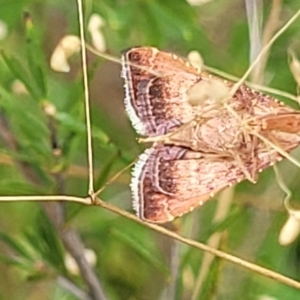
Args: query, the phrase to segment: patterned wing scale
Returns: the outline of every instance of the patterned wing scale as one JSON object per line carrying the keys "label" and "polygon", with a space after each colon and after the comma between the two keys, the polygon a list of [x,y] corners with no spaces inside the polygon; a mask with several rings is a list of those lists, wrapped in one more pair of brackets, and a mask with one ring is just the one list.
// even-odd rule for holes
{"label": "patterned wing scale", "polygon": [[146,136],[153,136],[165,134],[172,128],[177,127],[183,123],[190,121],[193,117],[192,108],[188,102],[186,91],[195,83],[201,79],[196,69],[174,55],[156,50],[158,49],[147,47],[133,48],[124,53],[122,57],[123,65],[122,75],[125,80],[125,88],[126,94],[125,103],[126,109],[134,127],[139,134]]}
{"label": "patterned wing scale", "polygon": [[[185,148],[174,146],[165,146],[161,144],[146,150],[140,157],[138,162],[134,167],[131,186],[134,200],[134,207],[139,217],[149,222],[162,223],[170,221],[175,218],[191,211],[212,197],[218,192],[225,188],[245,179],[245,175],[233,160],[227,161],[223,159],[212,160],[203,158],[199,153],[191,151]],[[276,152],[263,155],[255,166],[260,169],[264,169],[269,166],[272,162],[279,160],[280,156]],[[246,167],[253,168],[254,163],[250,162]]]}

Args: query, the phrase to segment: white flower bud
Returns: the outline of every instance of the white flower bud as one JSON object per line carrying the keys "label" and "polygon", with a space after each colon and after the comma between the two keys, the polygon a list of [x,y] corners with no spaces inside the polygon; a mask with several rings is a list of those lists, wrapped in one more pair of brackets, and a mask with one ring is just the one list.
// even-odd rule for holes
{"label": "white flower bud", "polygon": [[93,14],[90,18],[88,24],[88,31],[90,32],[92,40],[92,44],[95,48],[97,50],[100,52],[105,52],[106,50],[106,44],[104,36],[102,31],[101,28],[104,27],[105,23],[105,22],[100,15],[96,14]]}
{"label": "white flower bud", "polygon": [[0,21],[0,40],[3,40],[7,35],[8,31],[7,24],[1,20]]}
{"label": "white flower bud", "polygon": [[188,3],[192,6],[199,6],[209,2],[213,0],[187,0]]}
{"label": "white flower bud", "polygon": [[289,217],[288,219],[282,228],[279,237],[279,244],[283,245],[284,246],[288,245],[295,241],[295,239],[299,236],[300,232],[300,211],[293,210],[289,210]]}
{"label": "white flower bud", "polygon": [[[79,269],[77,264],[73,257],[68,253],[66,253],[65,258],[65,265],[67,269],[71,274],[78,275],[79,273]],[[96,255],[94,251],[90,249],[85,249],[84,251],[84,255],[86,259],[90,266],[95,266],[97,261],[97,259]]]}
{"label": "white flower bud", "polygon": [[266,295],[260,295],[257,300],[279,300],[279,299],[272,296]]}
{"label": "white flower bud", "polygon": [[53,70],[60,72],[68,72],[70,71],[70,67],[68,63],[68,58],[72,56],[74,54],[80,51],[80,41],[78,37],[76,36],[71,35],[67,35],[61,39],[59,43],[56,47],[52,54],[50,61],[50,65]]}
{"label": "white flower bud", "polygon": [[198,51],[194,50],[194,51],[189,52],[187,57],[190,64],[200,71],[201,71],[204,64],[204,63],[203,59],[201,55]]}
{"label": "white flower bud", "polygon": [[45,101],[42,106],[45,113],[47,115],[51,117],[54,117],[55,116],[57,111],[55,106],[52,103]]}
{"label": "white flower bud", "polygon": [[11,89],[14,94],[19,95],[24,95],[28,94],[28,91],[25,85],[19,80],[17,79],[13,81],[11,85]]}

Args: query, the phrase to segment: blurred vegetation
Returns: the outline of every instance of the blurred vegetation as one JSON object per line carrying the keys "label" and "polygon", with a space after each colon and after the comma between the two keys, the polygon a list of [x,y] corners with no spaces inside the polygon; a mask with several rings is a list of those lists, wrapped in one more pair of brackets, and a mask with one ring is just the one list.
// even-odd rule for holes
{"label": "blurred vegetation", "polygon": [[[6,26],[7,34],[1,37],[0,76],[0,195],[67,194],[85,196],[87,192],[86,144],[81,63],[79,54],[71,59],[71,73],[61,74],[53,71],[49,66],[50,57],[59,40],[66,34],[79,35],[76,1],[36,0],[9,1],[0,0],[0,20]],[[106,22],[103,30],[107,45],[107,52],[118,57],[123,49],[139,45],[151,45],[185,57],[190,50],[198,50],[204,58],[206,64],[240,77],[249,65],[249,30],[244,1],[236,0],[209,1],[204,5],[192,6],[184,0],[105,0],[85,1],[85,19],[94,13],[99,13]],[[97,257],[95,271],[108,299],[191,299],[203,260],[204,253],[171,240],[130,221],[97,207],[86,207],[69,203],[64,205],[67,225],[79,232],[86,248],[93,249]],[[213,223],[217,201],[211,201],[201,208],[174,222],[170,228],[192,239],[206,243],[214,232],[223,232],[220,249],[299,280],[299,240],[287,247],[278,245],[278,235],[287,217],[283,204],[284,195],[277,185],[274,173],[271,169],[262,173],[256,186],[247,182],[237,185],[229,214],[222,222]],[[0,299],[77,299],[71,293],[61,287],[58,280],[60,276],[68,279],[83,290],[87,287],[84,278],[73,274],[64,266],[65,247],[40,203],[1,203],[0,215]],[[136,158],[143,149],[135,140],[136,135],[128,121],[123,104],[123,81],[119,78],[120,66],[88,53],[92,109],[93,138],[95,155],[96,188],[100,188],[109,178]],[[298,299],[299,292],[282,284],[216,258],[206,276],[198,299],[265,299],[263,295],[282,300]],[[296,85],[288,67],[287,50],[291,45],[300,56],[300,19],[273,44],[265,71],[265,84],[292,93],[296,93]],[[101,198],[126,210],[132,211],[129,187],[130,175],[129,170],[105,189]],[[293,201],[297,201],[300,195],[299,170],[287,161],[279,165],[283,177],[293,193]],[[278,23],[283,25],[300,7],[300,1],[278,1],[281,11]],[[270,13],[272,1],[264,1],[262,18],[264,25]],[[46,115],[45,108],[51,104],[55,106],[57,113],[53,116]],[[26,92],[18,87],[26,86]],[[87,42],[91,38],[87,32]]]}

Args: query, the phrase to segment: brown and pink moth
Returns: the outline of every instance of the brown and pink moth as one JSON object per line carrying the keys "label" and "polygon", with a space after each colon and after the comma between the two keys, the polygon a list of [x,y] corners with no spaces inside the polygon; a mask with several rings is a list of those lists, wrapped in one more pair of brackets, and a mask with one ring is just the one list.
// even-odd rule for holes
{"label": "brown and pink moth", "polygon": [[[223,189],[246,179],[256,183],[258,173],[283,158],[274,148],[258,137],[263,137],[284,151],[289,152],[300,144],[300,112],[286,106],[276,99],[253,90],[245,85],[241,85],[231,96],[230,91],[233,83],[200,71],[175,55],[149,47],[138,47],[124,52],[122,57],[123,65],[122,75],[125,80],[126,97],[125,102],[126,109],[133,126],[138,133],[144,137],[143,141],[153,142],[153,146],[141,155],[133,170],[131,186],[133,198],[133,205],[139,217],[146,221],[160,223],[167,222],[192,210],[205,202]],[[227,90],[229,96],[222,100],[218,99],[214,90],[220,88]],[[190,92],[195,87],[200,91],[199,101]]]}

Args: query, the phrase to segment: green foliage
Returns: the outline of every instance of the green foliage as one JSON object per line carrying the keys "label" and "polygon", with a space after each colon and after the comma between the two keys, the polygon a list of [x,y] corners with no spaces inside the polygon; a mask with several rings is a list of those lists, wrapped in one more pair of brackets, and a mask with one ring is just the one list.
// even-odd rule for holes
{"label": "green foliage", "polygon": [[64,263],[64,256],[61,245],[53,227],[44,214],[39,214],[35,219],[35,225],[24,231],[22,235],[17,238],[13,238],[3,232],[0,232],[0,240],[9,247],[14,254],[13,256],[0,256],[1,260],[22,270],[24,273],[27,279],[34,280],[41,279],[57,274],[65,275],[67,272]]}

